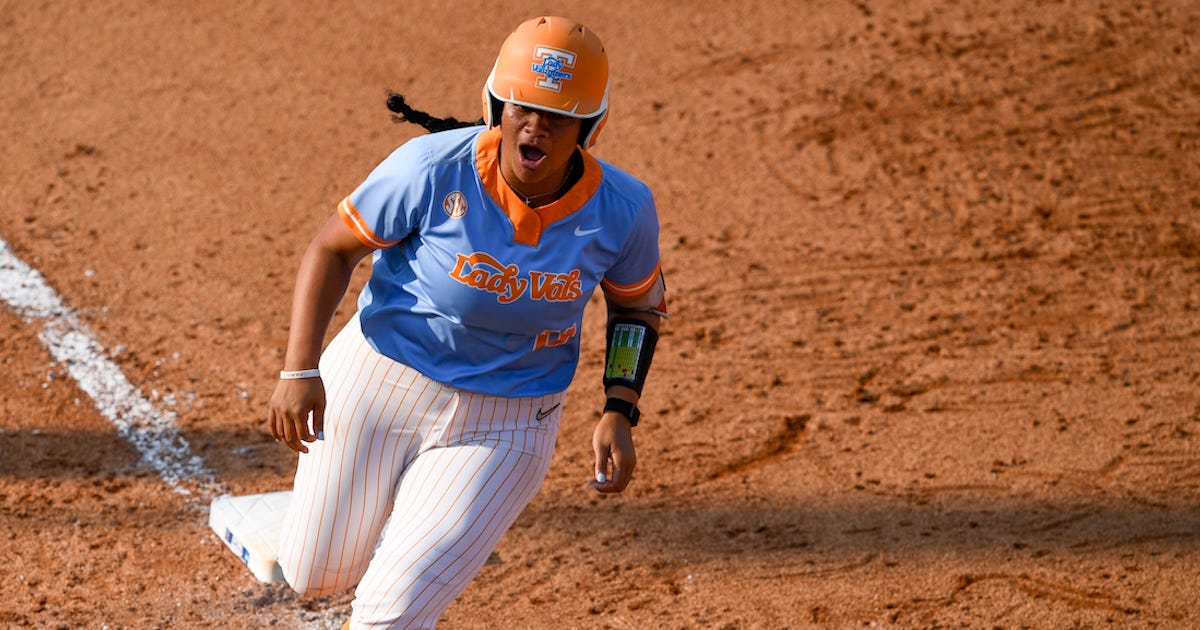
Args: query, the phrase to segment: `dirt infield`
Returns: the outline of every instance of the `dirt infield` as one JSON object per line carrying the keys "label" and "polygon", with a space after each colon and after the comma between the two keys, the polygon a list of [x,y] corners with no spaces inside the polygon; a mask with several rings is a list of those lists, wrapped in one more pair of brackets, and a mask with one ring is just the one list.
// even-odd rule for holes
{"label": "dirt infield", "polygon": [[[542,491],[443,622],[442,628],[1200,627],[1200,294],[1200,2],[648,2],[556,2],[551,10],[588,23],[607,43],[615,76],[611,117],[595,153],[650,183],[658,201],[671,310],[643,405],[637,477],[625,496],[604,499],[588,489],[591,427],[600,407],[601,313],[589,308],[583,363],[570,392],[555,460]],[[266,403],[282,361],[293,272],[310,235],[379,160],[421,129],[389,121],[385,90],[402,91],[415,106],[461,118],[479,116],[479,90],[503,38],[519,21],[548,9],[546,3],[102,2],[0,2],[0,237],[52,287],[146,400],[168,415],[215,479],[183,495],[164,480],[46,347],[46,321],[0,304],[0,626],[62,628],[339,627],[349,609],[349,594],[313,600],[253,579],[207,528],[207,501],[216,493],[252,494],[289,488],[295,457],[263,431]]]}

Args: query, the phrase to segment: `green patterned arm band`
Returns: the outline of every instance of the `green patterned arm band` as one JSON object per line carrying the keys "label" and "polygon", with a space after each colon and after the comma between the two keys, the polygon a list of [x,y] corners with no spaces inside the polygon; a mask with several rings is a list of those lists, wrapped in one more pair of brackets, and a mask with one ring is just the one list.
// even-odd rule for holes
{"label": "green patterned arm band", "polygon": [[614,385],[626,386],[641,394],[653,356],[659,334],[646,322],[631,318],[613,318],[608,321],[607,336],[607,350],[603,381],[605,390]]}

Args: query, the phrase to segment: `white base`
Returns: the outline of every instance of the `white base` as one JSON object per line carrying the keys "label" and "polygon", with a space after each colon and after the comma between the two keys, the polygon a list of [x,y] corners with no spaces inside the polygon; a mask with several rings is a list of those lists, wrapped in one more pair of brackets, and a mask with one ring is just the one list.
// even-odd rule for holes
{"label": "white base", "polygon": [[236,497],[227,495],[214,499],[210,508],[209,525],[225,544],[250,570],[259,581],[267,583],[283,580],[282,572],[277,562],[279,538],[281,534],[283,518],[291,499],[292,490]]}

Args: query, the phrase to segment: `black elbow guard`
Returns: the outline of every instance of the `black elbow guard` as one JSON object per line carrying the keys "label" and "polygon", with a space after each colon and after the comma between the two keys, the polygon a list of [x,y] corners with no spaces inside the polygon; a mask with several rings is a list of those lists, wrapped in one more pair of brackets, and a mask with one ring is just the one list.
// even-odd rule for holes
{"label": "black elbow guard", "polygon": [[659,334],[646,322],[631,318],[614,318],[609,320],[607,331],[607,349],[603,381],[605,390],[614,385],[626,386],[641,394],[653,356]]}

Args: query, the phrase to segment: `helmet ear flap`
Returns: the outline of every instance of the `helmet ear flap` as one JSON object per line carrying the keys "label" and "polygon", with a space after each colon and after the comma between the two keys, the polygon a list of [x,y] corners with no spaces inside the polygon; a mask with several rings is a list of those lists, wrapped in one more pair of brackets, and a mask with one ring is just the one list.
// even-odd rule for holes
{"label": "helmet ear flap", "polygon": [[486,83],[482,90],[482,96],[483,120],[485,125],[489,128],[499,125],[504,104],[503,102],[493,96],[488,88]]}
{"label": "helmet ear flap", "polygon": [[490,126],[499,126],[505,102],[498,100],[500,99],[490,98],[490,119],[491,121]]}
{"label": "helmet ear flap", "polygon": [[481,95],[482,103],[482,117],[485,125],[490,128],[492,126],[491,119],[490,95],[487,88],[486,82],[482,89]]}
{"label": "helmet ear flap", "polygon": [[607,111],[600,116],[584,120],[581,127],[579,145],[585,149],[591,149],[596,143],[599,135],[607,120]]}

